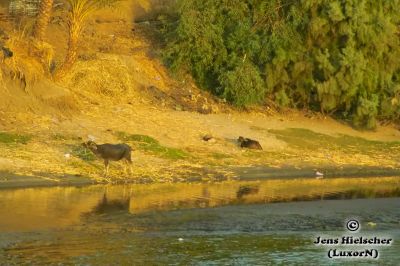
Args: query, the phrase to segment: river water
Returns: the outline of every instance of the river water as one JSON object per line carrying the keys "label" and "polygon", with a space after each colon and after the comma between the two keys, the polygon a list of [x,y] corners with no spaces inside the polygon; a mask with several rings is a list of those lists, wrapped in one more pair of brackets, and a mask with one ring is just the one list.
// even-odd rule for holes
{"label": "river water", "polygon": [[[319,180],[310,178],[255,180],[249,181],[230,181],[215,183],[187,183],[132,185],[100,185],[81,187],[65,187],[10,189],[0,190],[0,265],[338,265],[344,263],[350,265],[399,265],[400,253],[400,178],[392,177],[373,178],[328,178]],[[391,245],[377,247],[380,256],[378,260],[361,258],[351,259],[329,259],[326,252],[333,246],[317,246],[312,243],[319,236],[337,238],[344,235],[390,238],[395,242]],[[357,219],[362,227],[357,233],[348,232],[344,227],[348,219]],[[371,246],[338,247],[338,249],[362,250]]]}

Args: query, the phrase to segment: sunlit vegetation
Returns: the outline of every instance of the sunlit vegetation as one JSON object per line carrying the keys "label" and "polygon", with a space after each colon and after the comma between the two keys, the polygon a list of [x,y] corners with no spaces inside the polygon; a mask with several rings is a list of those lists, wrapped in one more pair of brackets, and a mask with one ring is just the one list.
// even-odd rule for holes
{"label": "sunlit vegetation", "polygon": [[264,102],[268,99],[278,106],[310,109],[328,113],[352,122],[357,127],[375,128],[377,119],[397,121],[400,117],[400,60],[400,37],[399,33],[400,17],[399,1],[370,0],[364,1],[288,1],[236,0],[232,1],[220,0],[179,0],[176,15],[172,17],[166,31],[167,44],[164,53],[167,64],[176,72],[190,72],[201,87],[240,107]]}
{"label": "sunlit vegetation", "polygon": [[212,157],[215,159],[221,160],[225,159],[229,159],[233,157],[228,154],[214,152],[214,153],[211,154],[211,158]]}
{"label": "sunlit vegetation", "polygon": [[58,133],[51,134],[50,138],[53,140],[58,141],[66,141],[70,142],[71,141],[73,142],[82,141],[81,138],[75,135],[66,133],[62,133],[56,132]]}
{"label": "sunlit vegetation", "polygon": [[343,135],[334,136],[317,133],[307,129],[297,128],[289,128],[291,129],[277,130],[269,130],[269,132],[274,134],[277,138],[286,142],[290,146],[297,149],[316,150],[323,148],[330,149],[336,151],[340,150],[345,152],[348,151],[369,153],[372,152],[378,152],[394,150],[400,150],[400,142],[396,141],[390,142],[375,141],[353,136]]}
{"label": "sunlit vegetation", "polygon": [[166,147],[162,145],[155,139],[149,136],[143,135],[134,134],[130,135],[120,131],[117,135],[118,135],[119,139],[127,142],[132,144],[134,148],[147,152],[154,154],[167,159],[171,159],[175,160],[182,159],[189,157],[190,155],[186,152],[181,149]]}
{"label": "sunlit vegetation", "polygon": [[42,0],[40,3],[39,13],[33,30],[33,35],[37,40],[41,41],[44,39],[46,31],[49,21],[54,0]]}
{"label": "sunlit vegetation", "polygon": [[0,143],[9,144],[26,144],[30,141],[32,137],[28,135],[24,135],[15,133],[4,132],[0,132]]}
{"label": "sunlit vegetation", "polygon": [[87,149],[81,145],[75,145],[71,147],[71,155],[81,159],[82,160],[90,162],[95,160],[96,158],[96,156],[88,149]]}
{"label": "sunlit vegetation", "polygon": [[60,141],[64,141],[68,139],[68,137],[60,133],[56,133],[51,136],[51,137],[53,140]]}
{"label": "sunlit vegetation", "polygon": [[[85,28],[87,19],[97,10],[104,8],[115,8],[115,4],[124,0],[67,0],[65,1],[68,13],[67,22],[68,39],[67,52],[64,60],[55,70],[50,68],[50,71],[54,71],[53,77],[57,80],[65,76],[76,62],[79,48],[79,42],[82,32]],[[35,43],[34,46],[37,50],[36,53],[43,53],[42,49],[46,46],[43,42],[52,12],[54,1],[52,0],[42,0],[39,5],[39,11],[34,25],[32,34],[35,40],[42,43]],[[136,0],[135,2],[145,9],[149,8],[149,0]]]}
{"label": "sunlit vegetation", "polygon": [[87,18],[96,10],[108,5],[108,6],[114,4],[120,0],[102,0],[98,1],[94,0],[67,0],[70,6],[70,9],[68,15],[68,30],[69,34],[68,45],[67,53],[64,61],[54,74],[54,78],[58,79],[64,76],[72,67],[76,61],[77,57],[78,46],[78,42],[84,28]]}

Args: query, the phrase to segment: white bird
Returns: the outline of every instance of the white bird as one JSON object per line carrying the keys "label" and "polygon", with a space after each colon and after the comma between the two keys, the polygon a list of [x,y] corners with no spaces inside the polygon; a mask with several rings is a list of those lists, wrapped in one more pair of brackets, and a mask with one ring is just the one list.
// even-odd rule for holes
{"label": "white bird", "polygon": [[178,238],[178,241],[183,241],[185,239],[181,238]]}
{"label": "white bird", "polygon": [[315,173],[317,179],[322,179],[324,175],[324,174],[318,171]]}
{"label": "white bird", "polygon": [[65,154],[64,155],[64,156],[66,159],[70,159],[71,155],[72,154],[67,153]]}

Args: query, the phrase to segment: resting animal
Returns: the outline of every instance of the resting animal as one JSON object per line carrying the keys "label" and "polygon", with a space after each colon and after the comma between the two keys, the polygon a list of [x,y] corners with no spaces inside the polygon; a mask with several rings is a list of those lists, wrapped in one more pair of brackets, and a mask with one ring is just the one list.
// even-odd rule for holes
{"label": "resting animal", "polygon": [[239,136],[238,141],[239,142],[241,147],[244,148],[255,149],[262,150],[262,148],[259,142],[258,141],[247,138],[245,138],[241,136]]}

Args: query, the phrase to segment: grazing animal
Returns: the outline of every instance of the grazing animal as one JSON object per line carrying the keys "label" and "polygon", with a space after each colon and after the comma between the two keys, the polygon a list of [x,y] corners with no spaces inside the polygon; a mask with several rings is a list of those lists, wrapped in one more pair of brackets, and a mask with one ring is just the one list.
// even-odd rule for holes
{"label": "grazing animal", "polygon": [[[86,148],[87,148],[93,152],[96,156],[104,160],[105,170],[105,176],[107,176],[109,167],[109,161],[118,161],[124,159],[125,163],[129,164],[131,174],[132,172],[132,164],[131,153],[132,149],[129,145],[125,144],[107,144],[109,143],[99,145],[92,141],[88,141],[81,144]],[[125,170],[126,172],[126,167]]]}
{"label": "grazing animal", "polygon": [[241,136],[239,136],[238,141],[239,142],[241,147],[244,148],[255,149],[262,150],[262,148],[259,142],[258,141],[247,138],[245,138]]}

